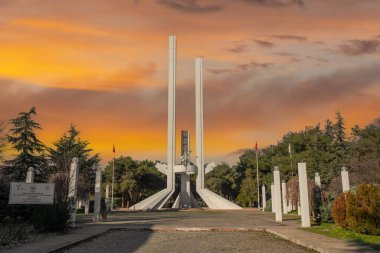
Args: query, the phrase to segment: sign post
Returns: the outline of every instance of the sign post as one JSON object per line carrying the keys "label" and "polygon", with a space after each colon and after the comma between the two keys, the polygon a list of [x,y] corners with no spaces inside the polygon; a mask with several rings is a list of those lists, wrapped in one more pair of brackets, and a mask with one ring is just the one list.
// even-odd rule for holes
{"label": "sign post", "polygon": [[10,192],[9,199],[9,204],[53,204],[54,200],[54,195],[55,183],[33,183],[15,182],[11,182]]}

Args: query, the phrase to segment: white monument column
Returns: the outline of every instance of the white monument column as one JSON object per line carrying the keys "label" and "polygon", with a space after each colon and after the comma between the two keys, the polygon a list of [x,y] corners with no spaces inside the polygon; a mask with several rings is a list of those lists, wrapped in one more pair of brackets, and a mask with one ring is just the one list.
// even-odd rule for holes
{"label": "white monument column", "polygon": [[266,189],[264,183],[262,186],[262,202],[263,212],[266,206]]}
{"label": "white monument column", "polygon": [[321,187],[321,181],[320,176],[318,172],[316,172],[315,175],[315,181],[316,187],[317,185],[320,189]]}
{"label": "white monument column", "polygon": [[69,226],[74,227],[75,227],[77,197],[77,193],[78,175],[78,165],[79,159],[75,157],[75,158],[72,159],[72,162],[70,167],[69,182],[69,193],[68,191],[69,205],[70,211]]}
{"label": "white monument column", "polygon": [[281,192],[280,173],[279,168],[280,167],[276,166],[274,168],[274,184],[275,202],[275,211],[276,221],[282,221],[281,201]]}
{"label": "white monument column", "polygon": [[96,172],[95,187],[95,192],[94,211],[94,215],[93,220],[94,222],[98,222],[100,220],[100,216],[101,194],[101,177],[102,177],[101,173],[101,169],[102,168],[98,167]]}
{"label": "white monument column", "polygon": [[287,214],[288,210],[287,200],[286,195],[286,184],[284,180],[282,180],[281,189],[282,187],[282,201],[283,213],[286,214]]}
{"label": "white monument column", "polygon": [[175,155],[175,133],[176,135],[175,128],[175,108],[176,102],[175,98],[176,76],[176,36],[169,36],[169,59],[168,82],[168,139],[167,146],[168,144],[167,157],[167,188],[174,191],[175,185],[174,181],[175,179],[174,175]]}
{"label": "white monument column", "polygon": [[276,201],[275,200],[275,192],[274,194],[275,188],[274,190],[274,185],[272,182],[271,187],[271,200],[272,208],[271,206],[272,210],[272,213],[276,212],[275,211],[275,205]]}
{"label": "white monument column", "polygon": [[196,96],[195,94],[196,100],[196,165],[198,170],[197,175],[197,190],[204,188],[204,178],[205,174],[204,167],[204,163],[203,156],[204,158],[203,143],[204,140],[203,135],[203,87],[202,58],[196,58],[195,63],[195,90]]}
{"label": "white monument column", "polygon": [[309,206],[308,187],[307,176],[306,167],[306,163],[298,163],[298,167],[299,187],[300,197],[301,215],[302,227],[310,227],[310,215]]}
{"label": "white monument column", "polygon": [[107,210],[108,212],[110,208],[109,197],[109,188],[110,188],[108,184],[106,185],[105,200]]}
{"label": "white monument column", "polygon": [[84,212],[85,214],[89,214],[89,205],[90,199],[90,195],[87,191],[85,198],[85,207]]}
{"label": "white monument column", "polygon": [[350,191],[349,178],[347,169],[344,165],[341,170],[342,186],[343,193],[344,192],[348,192]]}
{"label": "white monument column", "polygon": [[26,179],[26,183],[33,183],[34,181],[34,169],[33,167],[29,167],[27,173]]}

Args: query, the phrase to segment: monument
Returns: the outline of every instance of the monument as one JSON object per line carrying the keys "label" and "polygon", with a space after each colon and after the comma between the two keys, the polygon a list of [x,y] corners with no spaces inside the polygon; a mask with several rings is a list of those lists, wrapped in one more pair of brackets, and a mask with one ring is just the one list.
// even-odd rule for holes
{"label": "monument", "polygon": [[214,209],[241,209],[239,206],[206,189],[204,185],[205,175],[215,167],[215,163],[209,163],[205,168],[203,152],[203,83],[202,70],[202,58],[197,58],[195,62],[196,108],[196,162],[194,166],[190,161],[189,142],[189,131],[182,132],[182,154],[181,164],[176,165],[175,140],[176,139],[175,132],[175,98],[176,76],[176,36],[169,36],[169,53],[168,86],[168,122],[167,157],[167,164],[156,163],[156,167],[159,171],[167,176],[167,187],[153,195],[129,208],[136,210],[161,209],[173,195],[175,190],[175,174],[181,174],[181,190],[173,206],[174,208],[189,207],[197,207],[196,201],[191,192],[190,187],[190,175],[197,173],[196,184],[196,191],[209,208]]}

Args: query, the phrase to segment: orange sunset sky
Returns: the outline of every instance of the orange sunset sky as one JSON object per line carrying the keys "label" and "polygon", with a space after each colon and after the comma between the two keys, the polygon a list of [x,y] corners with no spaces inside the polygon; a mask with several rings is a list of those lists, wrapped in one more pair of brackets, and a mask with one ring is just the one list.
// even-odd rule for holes
{"label": "orange sunset sky", "polygon": [[287,131],[296,131],[333,117],[335,112],[341,110],[348,130],[355,124],[363,126],[380,117],[380,1],[376,0],[141,0],[0,0],[0,120],[6,121],[17,116],[18,112],[27,111],[33,106],[37,107],[37,121],[44,127],[37,135],[47,145],[58,139],[72,122],[77,126],[83,139],[88,140],[95,152],[100,153],[104,165],[112,156],[112,144],[116,145],[117,155],[130,155],[136,159],[166,160],[168,34],[177,35],[177,143],[181,129],[189,129],[192,136],[192,146],[195,151],[194,57],[204,56],[204,117],[206,163],[212,160],[235,162],[242,150],[253,147],[256,139],[261,147],[276,143]]}

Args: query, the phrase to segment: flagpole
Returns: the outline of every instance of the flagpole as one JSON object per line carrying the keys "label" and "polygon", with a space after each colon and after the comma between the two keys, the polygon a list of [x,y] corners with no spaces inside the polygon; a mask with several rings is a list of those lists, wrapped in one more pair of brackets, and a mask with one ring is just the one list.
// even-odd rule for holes
{"label": "flagpole", "polygon": [[257,142],[256,143],[256,170],[257,174],[256,172],[257,186],[257,197],[258,205],[258,209],[260,209],[260,194],[259,187],[260,189],[259,184],[259,178],[258,163],[258,157]]}

